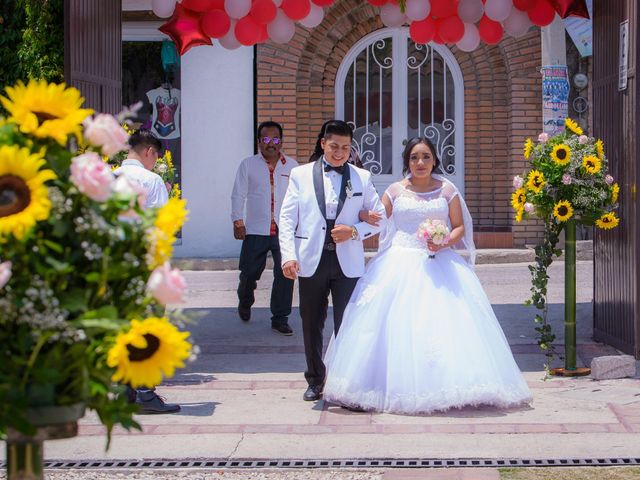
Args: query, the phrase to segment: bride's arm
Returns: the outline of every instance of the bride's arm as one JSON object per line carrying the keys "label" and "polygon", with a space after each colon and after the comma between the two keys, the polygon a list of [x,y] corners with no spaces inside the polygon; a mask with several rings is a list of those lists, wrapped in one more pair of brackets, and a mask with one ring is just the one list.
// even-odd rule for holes
{"label": "bride's arm", "polygon": [[386,191],[381,200],[381,201],[385,208],[387,218],[390,218],[392,213],[393,208],[392,203],[392,201],[389,196]]}
{"label": "bride's arm", "polygon": [[450,245],[454,244],[461,240],[464,235],[464,225],[462,209],[459,196],[457,195],[449,202],[449,217],[452,228],[450,235],[450,239],[448,243]]}

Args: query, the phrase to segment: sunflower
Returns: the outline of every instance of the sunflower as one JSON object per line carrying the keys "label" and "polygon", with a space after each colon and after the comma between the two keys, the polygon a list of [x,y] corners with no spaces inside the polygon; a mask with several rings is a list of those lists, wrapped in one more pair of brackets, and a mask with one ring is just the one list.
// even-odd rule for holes
{"label": "sunflower", "polygon": [[603,141],[600,139],[595,142],[595,144],[596,152],[599,159],[602,160],[604,157],[604,146]]}
{"label": "sunflower", "polygon": [[522,221],[524,213],[524,208],[521,208],[517,210],[515,217],[516,222],[520,223]]}
{"label": "sunflower", "polygon": [[31,153],[28,149],[15,146],[2,145],[0,149],[0,240],[11,234],[20,241],[31,227],[38,221],[45,220],[50,216],[51,203],[48,197],[48,190],[44,183],[57,177],[51,169],[39,170],[46,163],[40,154]]}
{"label": "sunflower", "polygon": [[512,193],[511,200],[512,207],[516,210],[522,209],[526,201],[526,188],[520,188]]}
{"label": "sunflower", "polygon": [[613,204],[617,203],[619,195],[620,188],[618,183],[614,183],[611,188],[611,199]]}
{"label": "sunflower", "polygon": [[565,123],[566,128],[577,135],[583,135],[584,132],[577,122],[576,122],[570,118],[566,118]]}
{"label": "sunflower", "polygon": [[571,150],[567,145],[561,143],[555,146],[552,151],[550,155],[552,159],[557,165],[564,166],[570,162]]}
{"label": "sunflower", "polygon": [[184,360],[190,356],[191,350],[191,344],[186,340],[189,336],[189,332],[181,332],[165,318],[150,317],[142,321],[132,320],[130,329],[126,332],[119,333],[114,344],[108,353],[107,363],[109,367],[117,369],[112,376],[113,381],[127,383],[134,388],[143,387],[151,388],[161,383],[163,375],[167,378],[173,376],[175,369],[184,367]]}
{"label": "sunflower", "polygon": [[535,170],[531,170],[528,175],[527,180],[527,187],[536,193],[540,192],[545,183],[544,176],[542,172]]}
{"label": "sunflower", "polygon": [[43,80],[30,80],[26,86],[21,81],[14,87],[6,87],[7,97],[0,96],[0,101],[9,113],[9,121],[15,122],[23,133],[33,135],[40,138],[52,138],[61,145],[65,145],[69,135],[74,134],[79,140],[81,136],[81,122],[94,111],[80,108],[85,101],[76,88],[66,88],[65,84],[49,84]]}
{"label": "sunflower", "polygon": [[553,210],[553,214],[556,219],[561,222],[565,222],[566,221],[573,216],[574,211],[572,206],[570,202],[566,200],[559,200],[555,205]]}
{"label": "sunflower", "polygon": [[530,137],[526,139],[524,146],[524,157],[528,160],[534,148],[534,144]]}
{"label": "sunflower", "polygon": [[155,222],[155,227],[163,232],[168,236],[174,236],[182,227],[185,221],[188,212],[186,209],[186,200],[177,198],[171,198],[167,203],[158,210],[157,216]]}
{"label": "sunflower", "polygon": [[596,221],[596,226],[602,229],[607,230],[612,229],[618,226],[619,222],[619,218],[612,212],[604,214]]}
{"label": "sunflower", "polygon": [[589,174],[594,174],[598,173],[601,169],[602,164],[599,158],[591,155],[583,157],[582,165],[583,167]]}

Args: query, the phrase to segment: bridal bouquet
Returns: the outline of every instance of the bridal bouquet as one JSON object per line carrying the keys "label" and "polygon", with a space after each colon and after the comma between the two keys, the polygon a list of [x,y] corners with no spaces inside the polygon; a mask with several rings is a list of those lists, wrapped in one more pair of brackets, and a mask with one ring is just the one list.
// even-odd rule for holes
{"label": "bridal bouquet", "polygon": [[[418,229],[418,237],[426,243],[430,240],[436,245],[442,245],[447,243],[450,238],[450,232],[446,223],[440,220],[434,219],[428,219],[421,223]],[[435,258],[435,253],[429,254],[429,258]]]}
{"label": "bridal bouquet", "polygon": [[42,420],[41,409],[71,408],[83,412],[85,407],[95,410],[109,433],[116,423],[128,428],[138,425],[131,419],[135,409],[121,394],[123,385],[153,386],[174,373],[192,354],[187,332],[181,332],[165,314],[165,304],[180,302],[186,286],[180,272],[169,265],[176,234],[186,219],[185,201],[174,197],[161,209],[141,209],[139,189],[123,176],[116,179],[102,156],[112,157],[125,148],[128,136],[114,117],[82,108],[84,100],[77,89],[34,80],[8,88],[0,99],[9,116],[0,120],[0,439],[11,429],[32,436]]}

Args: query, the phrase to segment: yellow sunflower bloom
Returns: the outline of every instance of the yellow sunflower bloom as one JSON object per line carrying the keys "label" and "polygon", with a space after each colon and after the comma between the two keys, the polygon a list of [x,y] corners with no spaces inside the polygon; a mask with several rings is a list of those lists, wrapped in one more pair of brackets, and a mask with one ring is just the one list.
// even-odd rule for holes
{"label": "yellow sunflower bloom", "polygon": [[592,175],[598,173],[601,169],[602,164],[599,158],[594,156],[590,155],[583,157],[582,165],[585,171]]}
{"label": "yellow sunflower bloom", "polygon": [[572,206],[570,202],[566,200],[561,200],[554,205],[553,214],[556,219],[561,222],[565,222],[566,221],[573,216],[574,211]]}
{"label": "yellow sunflower bloom", "polygon": [[511,200],[511,204],[515,211],[522,209],[526,201],[526,188],[520,188],[512,193]]}
{"label": "yellow sunflower bloom", "polygon": [[618,226],[619,222],[619,218],[612,211],[601,216],[596,222],[596,226],[602,229],[607,230],[612,229]]}
{"label": "yellow sunflower bloom", "polygon": [[571,153],[571,149],[567,145],[563,144],[557,144],[553,149],[550,155],[552,159],[557,165],[564,166],[570,162]]}
{"label": "yellow sunflower bloom", "polygon": [[612,203],[617,203],[619,195],[620,188],[618,183],[614,183],[612,186],[611,194],[612,198]]}
{"label": "yellow sunflower bloom", "polygon": [[183,199],[171,198],[166,204],[159,209],[155,222],[155,227],[159,229],[169,236],[175,235],[182,227],[186,219],[188,212],[186,209],[186,200]]}
{"label": "yellow sunflower bloom", "polygon": [[521,208],[517,210],[515,217],[516,222],[520,223],[522,221],[524,213],[524,208]]}
{"label": "yellow sunflower bloom", "polygon": [[16,239],[21,240],[37,221],[45,220],[50,216],[51,203],[48,197],[48,190],[44,183],[57,177],[51,169],[39,170],[45,163],[42,155],[32,153],[26,148],[4,145],[0,148],[0,240],[9,235],[13,235]]}
{"label": "yellow sunflower bloom", "polygon": [[526,139],[524,146],[524,156],[527,160],[530,157],[534,147],[534,144],[530,137]]}
{"label": "yellow sunflower bloom", "polygon": [[602,140],[600,139],[596,141],[595,146],[597,155],[600,160],[602,160],[604,157],[604,145]]}
{"label": "yellow sunflower bloom", "polygon": [[52,138],[61,145],[65,145],[69,135],[75,135],[80,140],[82,122],[93,110],[80,108],[85,101],[76,88],[66,88],[65,84],[49,84],[43,80],[30,80],[26,86],[21,81],[14,87],[6,87],[7,97],[0,96],[0,101],[9,113],[9,121],[15,122],[23,133],[33,135],[39,138]]}
{"label": "yellow sunflower bloom", "polygon": [[577,135],[583,135],[583,131],[579,124],[570,118],[566,118],[565,123],[566,128]]}
{"label": "yellow sunflower bloom", "polygon": [[108,353],[107,363],[109,367],[117,369],[112,376],[112,381],[130,384],[133,388],[146,387],[153,387],[161,383],[163,377],[168,378],[173,376],[175,369],[184,367],[184,362],[190,355],[192,346],[187,340],[190,334],[186,332],[181,332],[165,318],[151,317],[142,321],[132,320],[129,331],[120,333],[115,339],[115,343]]}
{"label": "yellow sunflower bloom", "polygon": [[540,192],[545,183],[545,179],[543,173],[539,171],[535,170],[531,170],[528,175],[527,180],[527,187],[536,193]]}

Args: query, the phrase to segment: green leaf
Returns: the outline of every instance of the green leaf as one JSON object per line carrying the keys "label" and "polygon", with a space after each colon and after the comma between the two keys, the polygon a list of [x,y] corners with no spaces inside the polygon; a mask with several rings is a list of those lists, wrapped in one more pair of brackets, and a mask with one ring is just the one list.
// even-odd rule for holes
{"label": "green leaf", "polygon": [[70,311],[71,312],[78,312],[86,310],[88,306],[86,295],[86,290],[75,288],[65,293],[60,296],[61,307]]}
{"label": "green leaf", "polygon": [[85,313],[81,318],[81,320],[94,319],[105,319],[114,320],[118,319],[118,312],[115,306],[107,305],[109,306],[104,306],[96,310],[92,310]]}

